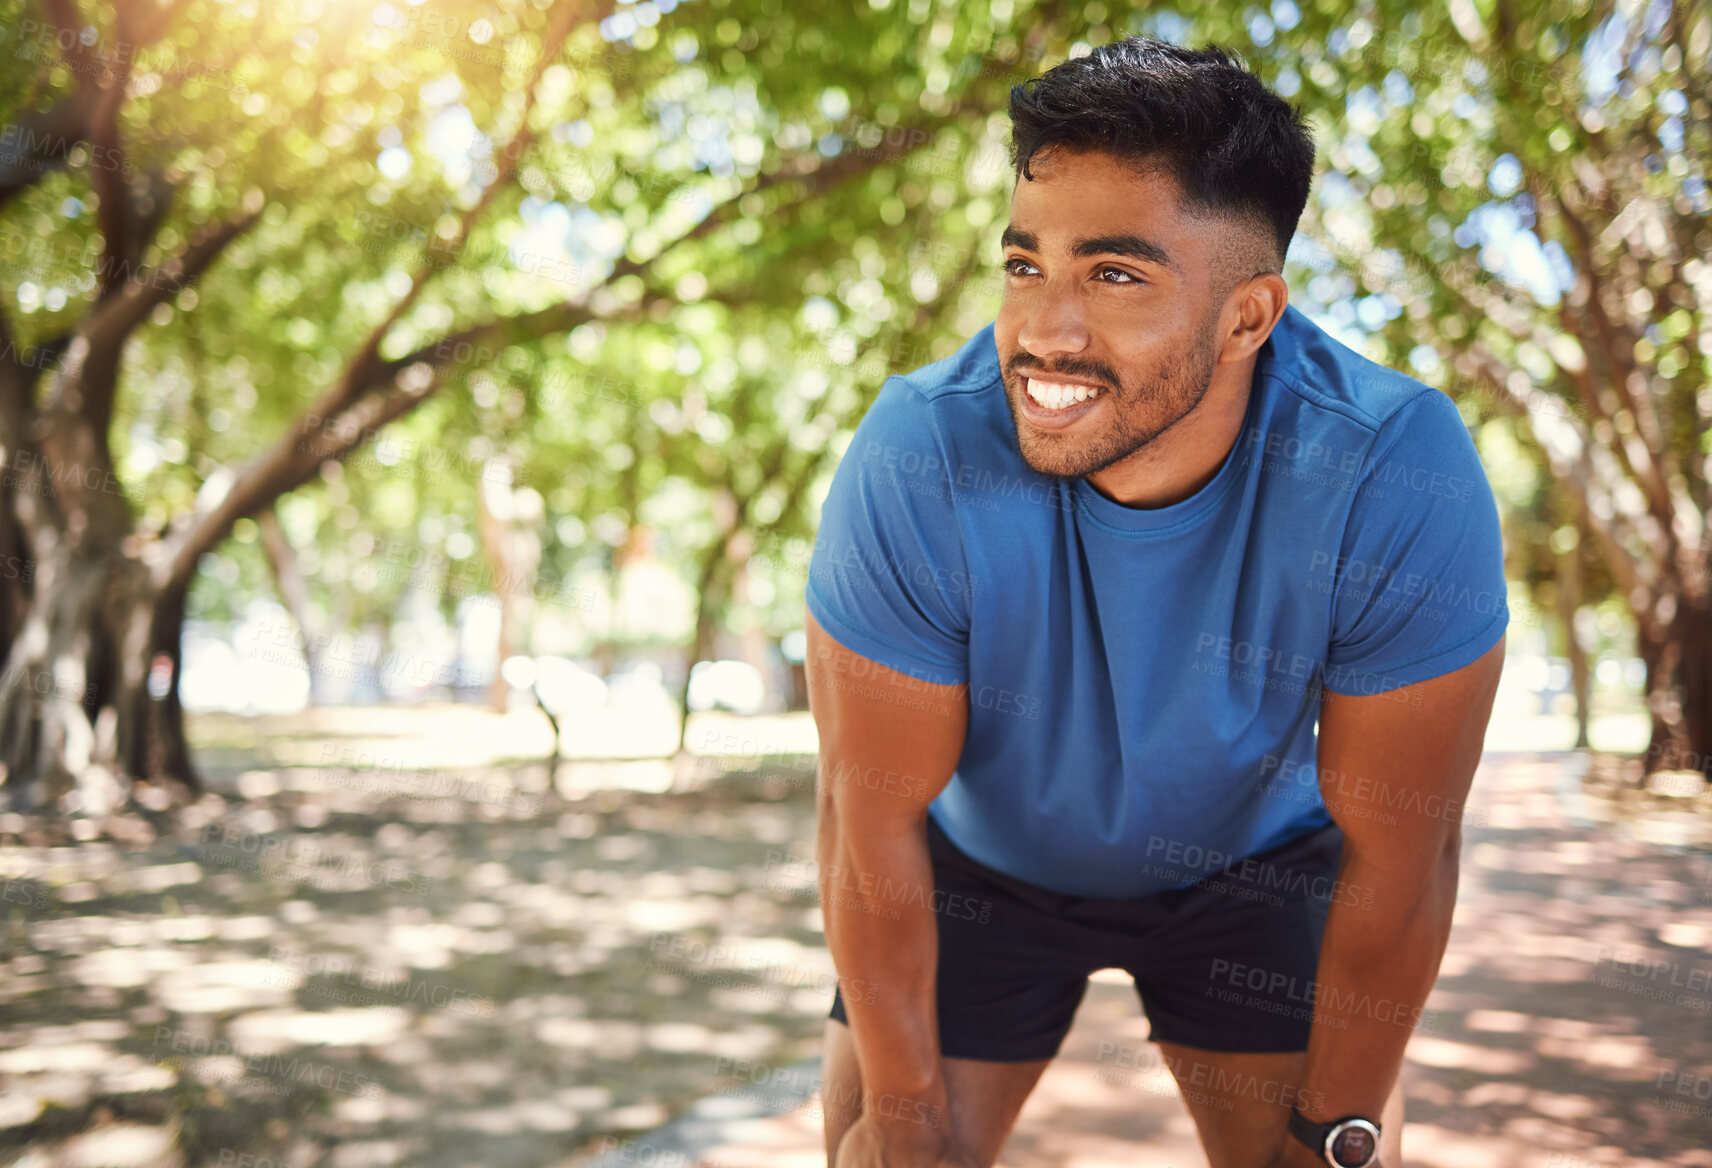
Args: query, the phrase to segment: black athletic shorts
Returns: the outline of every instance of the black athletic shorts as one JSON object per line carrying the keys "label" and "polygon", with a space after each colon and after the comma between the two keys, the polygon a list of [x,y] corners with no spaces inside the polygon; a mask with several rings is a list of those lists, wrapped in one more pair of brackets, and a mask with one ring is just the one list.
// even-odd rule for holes
{"label": "black athletic shorts", "polygon": [[[1305,1051],[1313,1014],[1314,982],[1326,917],[1333,899],[1350,900],[1357,892],[1336,882],[1344,836],[1333,824],[1207,875],[1194,885],[1137,898],[1089,898],[1058,894],[986,867],[956,848],[930,816],[926,826],[936,888],[933,904],[938,934],[937,1003],[942,1056],[997,1061],[1032,1061],[1055,1056],[1085,992],[1090,973],[1112,967],[1131,973],[1151,1027],[1151,1040],[1223,1052]],[[848,1025],[841,995],[836,989],[830,1016]]]}

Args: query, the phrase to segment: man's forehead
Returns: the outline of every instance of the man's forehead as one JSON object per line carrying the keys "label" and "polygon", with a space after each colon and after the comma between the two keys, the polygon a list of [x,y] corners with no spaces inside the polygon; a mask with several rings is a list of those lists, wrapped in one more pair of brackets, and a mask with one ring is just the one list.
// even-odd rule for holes
{"label": "man's forehead", "polygon": [[1019,199],[1030,202],[1060,194],[1092,195],[1105,200],[1143,205],[1157,214],[1174,215],[1180,210],[1182,193],[1177,176],[1159,159],[1125,159],[1094,151],[1077,151],[1055,148],[1043,151],[1030,162],[1031,178],[1018,173],[1013,181],[1012,200],[1014,206]]}
{"label": "man's forehead", "polygon": [[[1079,257],[1107,254],[1123,255],[1181,271],[1183,250],[1195,225],[1181,214],[1176,183],[1168,173],[1156,168],[1143,168],[1103,156],[1054,152],[1045,156],[1045,166],[1035,166],[1035,180],[1019,177],[1012,193],[1010,222],[1001,243],[1033,251],[1061,251]],[[1060,169],[1060,161],[1070,162],[1069,169]]]}
{"label": "man's forehead", "polygon": [[1019,176],[1012,193],[1010,220],[1001,238],[1001,247],[1015,246],[1039,255],[1067,254],[1073,257],[1123,256],[1170,271],[1178,279],[1196,283],[1215,270],[1274,271],[1275,262],[1267,258],[1270,246],[1262,225],[1228,215],[1193,212],[1183,205],[1176,178],[1166,171],[1096,155],[1069,155],[1092,165],[1052,170],[1032,181]]}

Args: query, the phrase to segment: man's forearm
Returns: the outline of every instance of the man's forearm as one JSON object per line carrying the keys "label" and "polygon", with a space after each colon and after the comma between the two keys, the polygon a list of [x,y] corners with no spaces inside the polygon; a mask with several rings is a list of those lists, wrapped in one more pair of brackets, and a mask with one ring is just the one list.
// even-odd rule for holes
{"label": "man's forearm", "polygon": [[863,1110],[904,1125],[919,1125],[923,1135],[943,1132],[946,1094],[940,1062],[935,997],[938,935],[932,907],[932,868],[923,825],[896,835],[844,830],[824,808],[817,846],[823,919],[862,1076]]}
{"label": "man's forearm", "polygon": [[1401,881],[1396,871],[1372,864],[1357,852],[1346,856],[1339,878],[1345,888],[1373,889],[1373,899],[1336,898],[1330,909],[1316,977],[1313,1021],[1302,1093],[1302,1109],[1319,1122],[1357,1113],[1377,1120],[1395,1084],[1410,1037],[1433,986],[1449,935],[1456,894],[1457,858],[1453,847],[1425,881]]}

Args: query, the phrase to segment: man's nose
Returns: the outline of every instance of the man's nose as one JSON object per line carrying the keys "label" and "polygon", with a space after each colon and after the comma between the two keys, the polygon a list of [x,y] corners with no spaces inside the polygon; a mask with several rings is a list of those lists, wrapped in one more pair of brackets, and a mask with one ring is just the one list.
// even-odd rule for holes
{"label": "man's nose", "polygon": [[1041,286],[1021,292],[1022,323],[1017,335],[1019,347],[1042,358],[1054,354],[1073,354],[1082,352],[1089,345],[1089,335],[1077,287],[1070,280],[1047,281]]}

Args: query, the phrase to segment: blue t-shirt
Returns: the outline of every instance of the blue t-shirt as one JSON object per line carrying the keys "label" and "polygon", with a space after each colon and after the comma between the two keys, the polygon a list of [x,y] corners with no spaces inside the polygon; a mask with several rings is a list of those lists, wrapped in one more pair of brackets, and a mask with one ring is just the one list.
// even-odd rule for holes
{"label": "blue t-shirt", "polygon": [[[1381,694],[1473,663],[1497,642],[1509,623],[1500,528],[1493,496],[1456,405],[1442,392],[1355,354],[1290,305],[1259,352],[1243,430],[1211,482],[1173,505],[1143,510],[1112,502],[1082,478],[1061,481],[1035,472],[1020,458],[990,323],[949,358],[886,380],[843,457],[823,506],[805,597],[812,615],[841,646],[921,681],[968,685],[969,729],[955,774],[928,810],[955,845],[985,865],[1068,896],[1134,897],[1183,886],[1331,822],[1318,785],[1315,730],[1321,687],[1343,694]],[[1355,813],[1398,814],[1383,783],[1349,790]]]}

